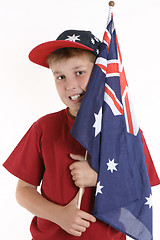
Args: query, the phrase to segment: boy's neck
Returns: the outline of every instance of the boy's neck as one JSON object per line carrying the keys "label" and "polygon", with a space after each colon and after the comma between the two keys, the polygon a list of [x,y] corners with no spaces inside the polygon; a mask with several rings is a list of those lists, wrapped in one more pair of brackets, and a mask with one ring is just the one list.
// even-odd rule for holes
{"label": "boy's neck", "polygon": [[71,118],[75,120],[76,117],[71,114],[69,110],[69,108],[67,108],[67,112],[70,118]]}

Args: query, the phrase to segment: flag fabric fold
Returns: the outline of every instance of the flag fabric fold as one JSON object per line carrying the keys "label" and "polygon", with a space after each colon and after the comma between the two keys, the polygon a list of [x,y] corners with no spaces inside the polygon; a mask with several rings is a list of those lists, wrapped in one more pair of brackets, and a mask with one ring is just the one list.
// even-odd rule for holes
{"label": "flag fabric fold", "polygon": [[110,11],[108,22],[101,45],[100,53],[97,59],[84,97],[82,103],[71,131],[71,135],[83,145],[89,153],[91,157],[91,166],[98,174],[98,179],[95,197],[95,202],[93,214],[98,218],[108,224],[134,239],[143,240],[152,240],[152,215],[151,188],[148,175],[141,134],[137,123],[132,105],[127,82],[125,75],[113,20],[113,15]]}

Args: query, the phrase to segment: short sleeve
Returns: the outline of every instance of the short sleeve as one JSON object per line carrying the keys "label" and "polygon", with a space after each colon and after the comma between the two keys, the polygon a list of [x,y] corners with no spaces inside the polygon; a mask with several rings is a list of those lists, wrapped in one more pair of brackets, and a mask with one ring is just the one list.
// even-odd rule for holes
{"label": "short sleeve", "polygon": [[143,143],[144,151],[146,162],[147,167],[150,181],[151,186],[155,186],[159,184],[160,184],[160,180],[158,176],[153,162],[151,156],[147,145],[142,131],[141,130],[142,141]]}
{"label": "short sleeve", "polygon": [[41,148],[40,144],[41,140],[41,136],[42,134],[38,130],[36,124],[33,124],[31,128],[27,132],[8,158],[3,165],[8,171],[20,179],[29,183],[36,186],[40,185],[40,183],[42,179],[44,171],[44,166],[43,159],[41,153]]}

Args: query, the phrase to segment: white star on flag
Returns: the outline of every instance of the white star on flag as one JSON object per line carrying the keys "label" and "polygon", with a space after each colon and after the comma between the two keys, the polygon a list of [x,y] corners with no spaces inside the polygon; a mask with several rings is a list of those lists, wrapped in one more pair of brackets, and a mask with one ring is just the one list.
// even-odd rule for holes
{"label": "white star on flag", "polygon": [[117,171],[116,167],[118,164],[119,163],[115,163],[113,158],[113,160],[111,160],[109,158],[109,162],[105,164],[109,165],[108,166],[108,170],[107,168],[108,172],[110,169],[111,173],[113,173],[114,170]]}
{"label": "white star on flag", "polygon": [[95,129],[95,137],[99,134],[101,130],[102,116],[102,107],[101,107],[98,114],[96,114],[94,113],[95,118],[95,122],[93,126]]}
{"label": "white star on flag", "polygon": [[98,193],[103,194],[101,190],[104,186],[101,186],[100,184],[100,180],[97,184],[96,192],[95,196],[97,196]]}
{"label": "white star on flag", "polygon": [[77,39],[81,36],[80,35],[76,36],[74,33],[73,36],[67,36],[68,38],[64,40],[72,41],[75,42],[76,41],[80,41],[80,39]]}
{"label": "white star on flag", "polygon": [[153,206],[152,203],[152,195],[150,194],[149,198],[145,197],[147,201],[145,204],[146,205],[150,206],[149,207],[149,209]]}

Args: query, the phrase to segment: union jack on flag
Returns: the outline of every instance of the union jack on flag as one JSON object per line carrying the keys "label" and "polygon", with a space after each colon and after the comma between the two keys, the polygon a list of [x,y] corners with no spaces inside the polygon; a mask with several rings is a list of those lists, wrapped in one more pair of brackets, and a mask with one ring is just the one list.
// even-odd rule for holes
{"label": "union jack on flag", "polygon": [[[106,83],[105,89],[105,92],[104,101],[109,104],[112,110],[115,115],[124,114],[126,122],[127,130],[128,132],[132,134],[137,135],[139,128],[136,119],[129,91],[127,82],[123,65],[122,64],[122,59],[118,42],[117,38],[116,40],[117,44],[117,49],[118,59],[114,59],[108,60],[108,61],[104,58],[99,57],[96,62],[96,63],[102,70],[106,75],[106,77],[114,77],[119,76],[120,78],[121,92],[123,107],[122,104],[117,99],[115,94]],[[111,40],[111,36],[110,31],[109,32],[107,28],[104,34],[103,41],[107,46],[109,50]],[[111,29],[112,32],[115,29]]]}
{"label": "union jack on flag", "polygon": [[95,195],[95,201],[93,213],[96,217],[134,239],[141,240],[152,240],[152,213],[151,188],[146,163],[141,135],[135,116],[133,109],[123,66],[119,47],[113,21],[113,15],[110,11],[109,20],[104,35],[103,41],[101,44],[100,53],[95,65],[85,94],[74,124],[71,130],[72,136],[80,142],[89,153],[91,157],[91,166],[98,174],[98,180]]}

